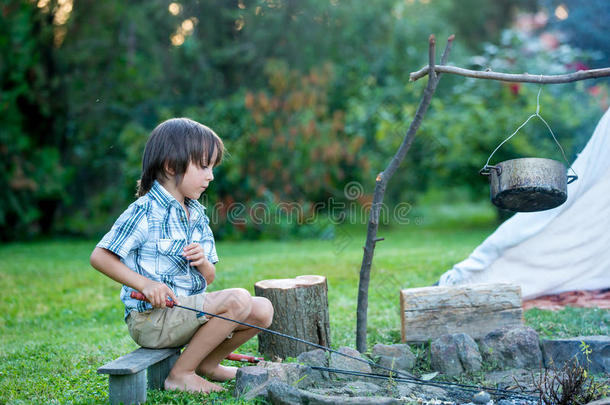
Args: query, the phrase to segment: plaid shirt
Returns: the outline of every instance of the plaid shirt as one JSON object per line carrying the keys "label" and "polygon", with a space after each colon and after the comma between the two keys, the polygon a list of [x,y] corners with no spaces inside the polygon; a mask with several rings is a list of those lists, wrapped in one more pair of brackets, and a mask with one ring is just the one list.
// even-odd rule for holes
{"label": "plaid shirt", "polygon": [[[197,241],[203,248],[207,259],[212,263],[218,263],[213,234],[209,226],[209,220],[205,213],[205,208],[197,201],[186,198],[185,203],[190,213],[190,223],[187,217],[185,211],[176,199],[155,180],[150,191],[130,205],[124,213],[119,217],[110,230],[97,245],[118,255],[121,261],[131,269],[152,280],[165,283],[178,295],[185,296],[199,294],[207,288],[206,280],[196,268],[192,266],[182,254],[184,246]],[[142,312],[153,308],[150,304],[130,297],[133,288],[123,285],[121,292],[121,299],[125,305],[125,318],[132,309]]]}

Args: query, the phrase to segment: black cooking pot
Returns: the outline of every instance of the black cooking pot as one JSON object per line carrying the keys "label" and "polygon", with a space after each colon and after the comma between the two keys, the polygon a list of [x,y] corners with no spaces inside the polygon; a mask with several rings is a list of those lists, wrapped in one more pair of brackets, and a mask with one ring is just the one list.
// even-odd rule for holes
{"label": "black cooking pot", "polygon": [[564,203],[567,198],[567,185],[577,179],[577,175],[566,175],[566,166],[562,163],[551,159],[541,158],[520,158],[501,162],[495,165],[486,165],[479,173],[490,177],[490,191],[492,203],[502,209],[519,212],[527,212],[542,211],[554,208]]}

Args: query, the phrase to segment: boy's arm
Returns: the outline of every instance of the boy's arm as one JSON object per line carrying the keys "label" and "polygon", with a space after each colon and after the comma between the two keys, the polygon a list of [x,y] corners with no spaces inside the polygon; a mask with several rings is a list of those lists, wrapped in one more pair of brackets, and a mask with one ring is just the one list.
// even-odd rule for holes
{"label": "boy's arm", "polygon": [[209,285],[214,281],[215,277],[215,266],[205,257],[205,253],[202,246],[198,243],[192,243],[184,248],[184,255],[190,262],[190,266],[195,266],[202,275],[206,280],[207,285]]}
{"label": "boy's arm", "polygon": [[114,280],[137,290],[143,293],[154,307],[166,307],[165,302],[168,296],[177,303],[179,303],[174,293],[166,284],[154,281],[137,273],[122,263],[117,255],[104,248],[96,247],[93,251],[90,258],[90,262],[93,267],[102,273]]}
{"label": "boy's arm", "polygon": [[196,266],[198,270],[203,276],[206,280],[207,285],[211,284],[214,281],[215,277],[215,265],[213,264],[208,260],[204,257],[203,259],[203,263],[199,265]]}

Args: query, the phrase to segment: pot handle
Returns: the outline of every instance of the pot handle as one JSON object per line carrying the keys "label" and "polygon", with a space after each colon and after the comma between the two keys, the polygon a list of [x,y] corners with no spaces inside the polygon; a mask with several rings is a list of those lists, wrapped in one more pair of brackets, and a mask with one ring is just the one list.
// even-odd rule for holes
{"label": "pot handle", "polygon": [[570,184],[578,179],[578,176],[576,175],[568,175],[567,178],[567,184]]}
{"label": "pot handle", "polygon": [[486,164],[479,172],[480,175],[488,176],[491,174],[491,170],[494,169],[496,170],[498,176],[500,176],[502,172],[502,168],[499,166],[490,165]]}

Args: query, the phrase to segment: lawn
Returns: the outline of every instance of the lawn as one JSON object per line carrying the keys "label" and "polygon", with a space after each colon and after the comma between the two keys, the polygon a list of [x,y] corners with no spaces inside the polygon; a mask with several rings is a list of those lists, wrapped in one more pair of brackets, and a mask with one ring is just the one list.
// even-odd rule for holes
{"label": "lawn", "polygon": [[[136,348],[128,335],[122,319],[123,307],[118,297],[120,286],[89,267],[88,258],[96,240],[47,240],[34,242],[6,244],[0,247],[0,283],[5,289],[1,296],[0,329],[0,403],[104,403],[107,399],[107,377],[96,373],[96,369],[106,362]],[[292,277],[305,274],[323,275],[328,278],[332,346],[355,345],[355,316],[359,269],[365,237],[365,225],[337,227],[333,240],[234,242],[219,242],[217,248],[221,260],[217,266],[217,277],[210,290],[241,286],[253,292],[253,284],[260,279]],[[400,340],[399,288],[431,285],[452,264],[462,259],[489,234],[494,227],[488,220],[442,226],[418,225],[414,222],[408,225],[383,229],[378,234],[386,239],[378,244],[371,279],[368,332],[369,347],[376,343],[396,343]],[[526,321],[546,336],[561,336],[608,333],[609,311],[569,308],[558,312],[534,310],[526,313]],[[148,402],[197,403],[203,401],[223,401],[231,398],[229,392],[209,397],[151,391]],[[243,346],[242,353],[255,353],[256,339]]]}

